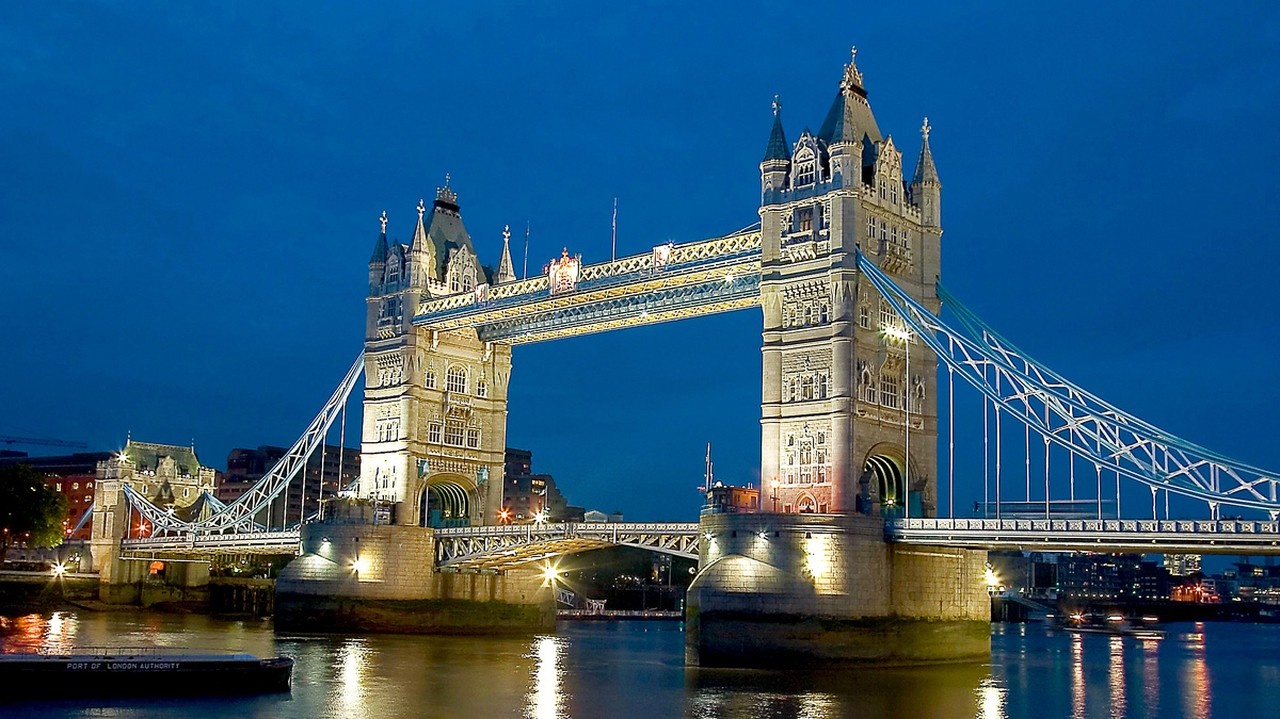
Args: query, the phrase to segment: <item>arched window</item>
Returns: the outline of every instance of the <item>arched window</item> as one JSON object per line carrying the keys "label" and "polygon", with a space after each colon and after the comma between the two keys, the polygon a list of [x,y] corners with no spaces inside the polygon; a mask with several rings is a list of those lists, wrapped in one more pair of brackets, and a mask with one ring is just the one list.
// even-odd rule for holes
{"label": "arched window", "polygon": [[793,185],[796,187],[802,187],[814,184],[817,178],[817,166],[816,157],[810,148],[805,148],[796,154],[795,161],[795,172]]}
{"label": "arched window", "polygon": [[478,379],[476,387],[476,396],[482,398],[487,398],[488,395],[487,390],[487,382],[483,379]]}
{"label": "arched window", "polygon": [[436,389],[437,385],[437,380],[435,370],[429,367],[425,372],[424,377],[424,386],[428,389]]}
{"label": "arched window", "polygon": [[447,384],[446,388],[449,392],[465,394],[467,389],[467,373],[465,368],[456,365],[449,368],[447,372]]}

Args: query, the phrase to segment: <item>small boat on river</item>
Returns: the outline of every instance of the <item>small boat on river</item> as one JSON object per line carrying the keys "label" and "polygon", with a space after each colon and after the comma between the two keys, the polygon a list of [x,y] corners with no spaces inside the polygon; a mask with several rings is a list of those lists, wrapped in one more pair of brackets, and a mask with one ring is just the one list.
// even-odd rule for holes
{"label": "small boat on river", "polygon": [[1157,620],[1155,617],[1142,617],[1141,622],[1133,622],[1121,615],[1096,615],[1070,614],[1056,618],[1051,615],[1047,618],[1055,622],[1054,627],[1072,633],[1090,633],[1127,636],[1142,640],[1159,640],[1165,638],[1165,632],[1153,626]]}
{"label": "small boat on river", "polygon": [[156,648],[114,648],[78,648],[72,653],[0,654],[0,685],[6,688],[0,696],[6,699],[60,698],[70,696],[189,696],[251,694],[290,691],[294,660],[288,657],[260,658],[250,654],[216,654],[172,653]]}

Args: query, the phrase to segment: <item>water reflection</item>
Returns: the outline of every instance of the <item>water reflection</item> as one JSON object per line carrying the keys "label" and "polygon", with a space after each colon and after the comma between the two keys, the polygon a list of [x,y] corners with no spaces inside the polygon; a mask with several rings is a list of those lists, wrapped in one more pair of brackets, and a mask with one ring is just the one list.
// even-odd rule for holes
{"label": "water reflection", "polygon": [[1083,636],[1073,632],[1070,636],[1071,646],[1071,685],[1072,719],[1085,719],[1085,701],[1086,697],[1085,690],[1083,652]]}
{"label": "water reflection", "polygon": [[351,638],[344,641],[337,654],[338,676],[338,689],[335,702],[338,716],[349,717],[371,717],[369,703],[367,699],[366,683],[368,672],[368,651],[363,638]]}
{"label": "water reflection", "polygon": [[1109,640],[1109,682],[1111,697],[1111,718],[1116,719],[1123,719],[1126,715],[1125,669],[1124,664],[1124,636],[1111,636]]}
{"label": "water reflection", "polygon": [[983,680],[979,686],[978,692],[979,698],[979,708],[978,719],[1006,719],[1006,701],[1008,690],[993,679],[988,678]]}
{"label": "water reflection", "polygon": [[532,656],[536,661],[532,674],[532,681],[525,713],[526,719],[558,719],[568,716],[565,712],[566,697],[562,685],[564,671],[562,660],[565,650],[565,639],[553,636],[540,636],[535,639]]}
{"label": "water reflection", "polygon": [[1146,712],[1151,715],[1159,715],[1159,653],[1160,641],[1144,641],[1142,646],[1143,652],[1142,674],[1143,680],[1143,700]]}
{"label": "water reflection", "polygon": [[1193,641],[1189,646],[1191,653],[1182,673],[1184,716],[1199,719],[1210,717],[1211,691],[1209,675],[1205,654],[1205,641],[1202,623],[1196,623],[1196,631],[1193,635]]}

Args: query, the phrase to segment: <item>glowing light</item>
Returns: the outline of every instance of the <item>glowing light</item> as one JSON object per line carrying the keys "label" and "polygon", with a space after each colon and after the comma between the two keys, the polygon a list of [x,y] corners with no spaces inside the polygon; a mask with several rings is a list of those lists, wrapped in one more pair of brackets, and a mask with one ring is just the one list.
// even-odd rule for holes
{"label": "glowing light", "polygon": [[904,342],[910,339],[911,333],[907,329],[893,325],[888,325],[882,328],[883,334],[895,340]]}
{"label": "glowing light", "polygon": [[991,564],[987,562],[984,573],[984,581],[989,593],[993,593],[1001,583],[999,577],[995,572]]}
{"label": "glowing light", "polygon": [[728,284],[732,284],[734,280],[734,275],[730,273],[731,274],[726,274],[725,278],[725,282],[728,286]]}
{"label": "glowing light", "polygon": [[544,510],[539,510],[534,517],[536,523],[540,524],[546,521],[547,516]]}
{"label": "glowing light", "polygon": [[1008,690],[998,684],[992,679],[987,679],[982,682],[977,690],[979,710],[978,717],[982,719],[1005,719],[1007,715],[1005,708],[1005,701]]}
{"label": "glowing light", "polygon": [[761,539],[766,539],[768,538],[768,534],[766,530],[762,530],[757,533],[757,536]]}
{"label": "glowing light", "polygon": [[60,577],[66,573],[66,566],[60,562],[56,563],[52,566],[52,572],[54,576]]}
{"label": "glowing light", "polygon": [[510,510],[506,508],[500,509],[499,516],[501,521],[505,522],[509,521],[511,514]]}
{"label": "glowing light", "polygon": [[543,582],[542,586],[553,586],[555,582],[560,576],[560,570],[556,564],[548,563],[543,566],[542,574],[543,576]]}
{"label": "glowing light", "polygon": [[712,533],[708,532],[703,534],[704,538],[705,539],[709,541],[712,540],[714,535]]}
{"label": "glowing light", "polygon": [[808,572],[815,580],[827,576],[832,569],[831,556],[829,550],[829,536],[824,534],[811,534],[805,538],[804,547],[805,558],[804,556],[805,567]]}
{"label": "glowing light", "polygon": [[368,560],[357,556],[351,563],[350,566],[353,571],[358,574],[367,571],[368,567]]}

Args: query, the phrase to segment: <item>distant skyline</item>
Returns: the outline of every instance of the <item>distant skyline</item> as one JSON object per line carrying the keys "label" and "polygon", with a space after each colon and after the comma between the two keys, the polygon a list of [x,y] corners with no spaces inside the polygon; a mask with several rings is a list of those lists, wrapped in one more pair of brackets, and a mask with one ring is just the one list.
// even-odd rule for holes
{"label": "distant skyline", "polygon": [[[517,273],[528,223],[530,274],[565,248],[590,263],[608,259],[616,196],[618,256],[733,232],[758,220],[759,169],[778,93],[788,140],[820,125],[854,44],[876,118],[914,168],[925,115],[942,184],[943,283],[996,328],[1054,369],[1129,411],[1190,440],[1253,464],[1280,470],[1274,420],[1280,389],[1273,376],[1280,329],[1272,304],[1280,248],[1272,215],[1280,141],[1273,128],[1280,99],[1280,11],[1270,3],[1064,6],[912,4],[909,13],[883,5],[749,3],[615,7],[582,3],[347,7],[296,3],[266,7],[89,2],[6,5],[0,29],[0,158],[0,332],[0,434],[84,440],[92,450],[118,449],[126,439],[195,445],[202,462],[221,469],[232,446],[287,445],[299,435],[361,348],[368,259],[385,209],[389,237],[409,241],[419,198],[430,200],[448,173],[482,261],[497,264],[503,226],[510,225]],[[713,442],[717,479],[736,484],[759,481],[760,314],[750,311],[515,348],[507,444],[534,451],[534,471],[552,474],[570,502],[645,521],[696,517],[706,442]],[[956,495],[982,495],[979,463]]]}

